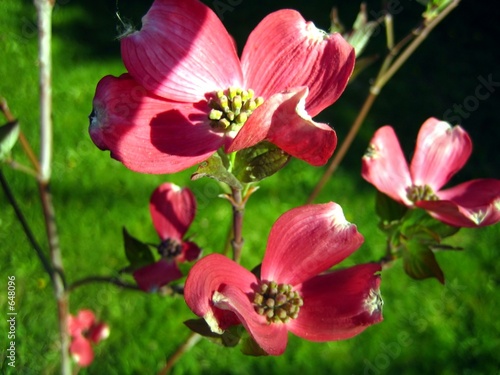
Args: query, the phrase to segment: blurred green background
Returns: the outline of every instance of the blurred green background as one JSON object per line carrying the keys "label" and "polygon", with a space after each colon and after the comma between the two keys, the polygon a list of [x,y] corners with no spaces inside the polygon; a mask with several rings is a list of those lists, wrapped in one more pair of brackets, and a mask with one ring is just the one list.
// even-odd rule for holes
{"label": "blurred green background", "polygon": [[[67,277],[70,282],[91,275],[113,275],[127,263],[123,252],[122,227],[144,242],[158,241],[148,211],[149,195],[160,182],[169,181],[192,188],[199,201],[198,215],[190,231],[206,253],[222,251],[231,217],[229,204],[218,198],[219,188],[214,181],[190,181],[191,170],[173,176],[142,175],[129,171],[93,145],[86,130],[96,83],[106,74],[118,75],[125,71],[120,58],[115,1],[61,0],[54,9],[53,34],[54,157],[52,187]],[[465,251],[436,254],[447,279],[445,287],[435,280],[415,281],[404,275],[400,262],[383,273],[384,321],[351,340],[321,344],[306,342],[291,336],[287,352],[281,357],[256,358],[243,356],[237,348],[225,349],[203,339],[177,363],[172,374],[259,374],[276,373],[299,374],[499,374],[500,323],[497,316],[500,310],[498,257],[500,230],[499,225],[475,230],[463,229],[448,243],[464,247]],[[488,99],[474,100],[481,77],[500,83],[500,52],[498,48],[500,10],[490,2],[465,1],[438,27],[382,91],[345,161],[316,202],[336,201],[342,205],[347,219],[357,224],[366,242],[342,267],[378,259],[384,254],[384,237],[378,229],[374,211],[375,190],[360,178],[360,159],[375,129],[388,123],[394,126],[409,156],[414,146],[416,134],[422,122],[430,116],[459,121],[470,134],[475,148],[472,157],[451,183],[482,177],[500,178],[498,152],[500,124],[498,84]],[[59,373],[56,307],[51,285],[3,193],[0,194],[0,291],[0,336],[2,373],[48,374]],[[70,308],[73,313],[88,307],[111,326],[111,337],[96,347],[95,362],[79,374],[155,374],[189,334],[181,322],[194,317],[181,299],[124,290],[108,284],[94,284],[77,289],[71,295]],[[0,7],[0,96],[5,97],[33,147],[38,151],[38,89],[36,23],[35,10],[31,1],[2,0]],[[243,264],[250,268],[260,262],[271,225],[284,211],[304,203],[324,170],[293,160],[286,168],[264,182],[247,206],[244,229],[245,245]],[[296,9],[320,28],[328,29],[330,7],[338,5],[342,21],[349,27],[356,15],[360,3],[313,0],[267,1],[205,1],[210,7],[222,3],[232,8],[219,15],[241,49],[248,34],[268,12],[287,7]],[[340,100],[316,119],[333,124],[341,142],[364,100],[380,61],[352,82]],[[3,170],[39,242],[47,249],[37,187],[33,179],[4,165]],[[11,372],[4,360],[7,341],[7,279],[11,275],[16,276],[18,320],[16,335],[16,369]],[[424,8],[415,0],[391,0],[397,41],[417,24]],[[152,1],[118,2],[121,17],[137,27]],[[364,55],[384,55],[384,32],[376,35]],[[381,1],[367,1],[371,19],[382,10]],[[18,144],[13,151],[14,159],[29,164]],[[456,105],[466,105],[470,109],[458,114]]]}

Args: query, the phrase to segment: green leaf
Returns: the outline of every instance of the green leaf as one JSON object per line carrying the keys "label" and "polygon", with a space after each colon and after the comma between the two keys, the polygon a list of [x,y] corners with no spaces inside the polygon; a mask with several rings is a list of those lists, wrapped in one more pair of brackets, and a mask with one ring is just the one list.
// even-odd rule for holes
{"label": "green leaf", "polygon": [[399,221],[405,214],[408,210],[407,207],[395,201],[386,195],[380,192],[377,192],[376,199],[375,207],[377,215],[386,223],[389,223],[395,221]]}
{"label": "green leaf", "polygon": [[194,332],[204,337],[217,344],[227,347],[234,347],[239,343],[241,339],[241,335],[244,331],[243,327],[239,325],[230,327],[221,334],[216,333],[212,332],[209,326],[204,319],[191,319],[184,322],[187,327]]}
{"label": "green leaf", "polygon": [[124,240],[125,254],[130,264],[124,271],[131,273],[138,269],[155,262],[154,257],[149,245],[143,243],[130,235],[124,227],[123,229],[123,236]]}
{"label": "green leaf", "polygon": [[241,352],[246,355],[255,356],[268,356],[268,352],[267,354],[255,341],[250,335],[242,340],[241,348]]}
{"label": "green leaf", "polygon": [[285,166],[288,161],[290,160],[291,156],[272,143],[265,141],[263,141],[252,147],[238,151],[236,155],[233,174],[241,181],[245,183],[257,182],[272,175]]}
{"label": "green leaf", "polygon": [[403,264],[405,272],[411,277],[418,280],[434,277],[444,284],[444,274],[436,260],[433,252],[428,245],[419,242],[415,240],[411,240],[402,242],[403,248]]}
{"label": "green leaf", "polygon": [[14,121],[6,124],[0,127],[0,161],[5,161],[10,154],[10,152],[17,141],[19,136],[20,128],[18,121]]}
{"label": "green leaf", "polygon": [[404,217],[401,231],[406,237],[411,238],[418,237],[422,239],[426,239],[434,243],[439,243],[444,239],[457,233],[460,229],[459,227],[449,226],[430,216],[425,210],[419,209],[411,209]]}
{"label": "green leaf", "polygon": [[[192,180],[196,180],[203,177],[208,177],[227,184],[228,185],[233,188],[241,190],[242,189],[242,185],[234,175],[228,171],[224,164],[224,161],[219,154],[215,153],[210,158],[203,162],[199,165],[196,171],[191,177]],[[227,161],[227,158],[224,159]]]}

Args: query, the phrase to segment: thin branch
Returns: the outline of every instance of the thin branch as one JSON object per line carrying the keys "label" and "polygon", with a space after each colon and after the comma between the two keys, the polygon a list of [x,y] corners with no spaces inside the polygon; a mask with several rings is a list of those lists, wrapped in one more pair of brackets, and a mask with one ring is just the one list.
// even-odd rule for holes
{"label": "thin branch", "polygon": [[21,224],[26,235],[28,239],[38,256],[46,272],[51,276],[54,272],[50,263],[36,239],[14,196],[4,175],[0,168],[0,183],[10,204],[11,204],[19,221]]}
{"label": "thin branch", "polygon": [[244,240],[243,241],[242,231],[245,203],[242,198],[242,192],[240,189],[232,188],[232,198],[231,200],[233,208],[233,239],[231,243],[233,250],[233,260],[239,263]]}
{"label": "thin branch", "polygon": [[67,292],[73,291],[75,289],[84,285],[97,282],[98,283],[108,283],[113,284],[122,288],[140,291],[141,290],[138,286],[134,284],[128,283],[116,277],[112,276],[91,276],[78,280],[74,282],[67,287]]}
{"label": "thin branch", "polygon": [[157,375],[166,375],[172,369],[174,365],[182,356],[184,354],[192,348],[201,338],[199,334],[192,332],[184,342],[169,359],[168,358],[165,367]]}
{"label": "thin branch", "polygon": [[58,318],[60,338],[61,375],[70,375],[72,362],[69,353],[70,338],[67,326],[69,315],[69,298],[66,292],[62,259],[55,217],[55,213],[49,184],[51,175],[51,168],[53,148],[52,103],[52,63],[51,59],[52,15],[54,0],[34,0],[38,21],[39,60],[40,88],[40,156],[39,187],[46,226],[46,230],[50,251],[50,257],[54,271],[52,279],[58,308]]}
{"label": "thin branch", "polygon": [[[347,136],[326,170],[316,185],[306,203],[312,203],[319,194],[328,180],[329,180],[340,164],[352,143],[374,102],[381,90],[388,81],[404,63],[429,34],[431,30],[445,18],[458,4],[460,0],[456,0],[451,3],[435,18],[423,27],[416,29],[399,43],[389,53],[384,62],[374,83],[370,88],[370,92],[366,99]],[[392,64],[392,61],[401,48],[409,42],[413,37],[414,39]]]}

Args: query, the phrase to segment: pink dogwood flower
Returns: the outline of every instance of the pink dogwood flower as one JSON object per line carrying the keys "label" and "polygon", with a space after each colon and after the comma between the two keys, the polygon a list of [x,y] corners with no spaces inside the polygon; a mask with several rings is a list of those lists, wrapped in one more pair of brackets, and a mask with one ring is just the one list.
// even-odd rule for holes
{"label": "pink dogwood flower", "polygon": [[332,202],[327,204],[309,205],[295,208],[282,215],[272,227],[261,267],[260,278],[235,262],[219,254],[211,254],[199,260],[191,270],[185,283],[185,302],[196,315],[203,317],[213,332],[220,333],[232,325],[242,324],[260,347],[269,355],[280,355],[286,350],[288,331],[306,340],[320,342],[346,339],[358,334],[369,326],[382,320],[382,301],[379,290],[381,266],[375,263],[365,264],[326,273],[322,273],[348,256],[362,244],[363,238],[354,225],[346,221],[340,206]]}
{"label": "pink dogwood flower", "polygon": [[70,352],[73,357],[80,367],[86,367],[90,365],[94,358],[93,345],[105,339],[109,336],[109,327],[104,323],[96,321],[94,313],[90,310],[80,310],[77,316],[70,315],[68,321],[68,330],[71,337]]}
{"label": "pink dogwood flower", "polygon": [[424,209],[433,217],[449,225],[461,227],[474,227],[491,225],[500,221],[500,180],[492,179],[478,179],[469,181],[447,189],[441,189],[464,165],[472,152],[472,143],[467,133],[459,126],[452,127],[446,122],[433,118],[428,118],[420,129],[413,158],[409,168],[398,140],[392,127],[385,126],[376,131],[362,160],[362,177],[372,184],[381,192],[400,203],[409,207],[418,207]]}
{"label": "pink dogwood flower", "polygon": [[173,183],[164,183],[154,190],[150,200],[150,212],[154,226],[162,242],[157,248],[162,258],[155,263],[142,267],[134,272],[133,276],[140,288],[145,291],[153,291],[183,276],[177,263],[192,261],[200,257],[201,249],[193,242],[184,240],[183,238],[194,219],[196,211],[196,201],[192,192],[187,188],[182,189]]}
{"label": "pink dogwood flower", "polygon": [[111,156],[132,170],[147,173],[174,173],[195,165],[205,160],[222,147],[229,153],[250,147],[264,140],[270,141],[287,153],[314,165],[324,165],[336,148],[337,136],[328,124],[314,122],[311,118],[336,101],[343,91],[353,70],[355,57],[353,49],[338,33],[328,34],[318,29],[310,22],[306,22],[298,12],[288,9],[275,12],[264,18],[249,36],[240,60],[234,41],[214,12],[198,0],[156,0],[142,20],[142,29],[121,39],[122,58],[128,72],[118,77],[106,76],[98,83],[94,99],[89,130],[91,138],[101,150],[111,150]]}

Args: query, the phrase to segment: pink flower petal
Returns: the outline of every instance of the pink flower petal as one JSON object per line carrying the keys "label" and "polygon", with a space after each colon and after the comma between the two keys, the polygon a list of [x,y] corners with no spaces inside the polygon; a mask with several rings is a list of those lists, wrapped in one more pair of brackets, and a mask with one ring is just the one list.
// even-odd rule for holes
{"label": "pink flower petal", "polygon": [[304,88],[278,107],[273,116],[272,124],[267,138],[281,149],[295,157],[305,161],[314,166],[320,166],[325,164],[332,155],[337,145],[337,140],[336,133],[326,124],[318,123],[314,122],[304,109],[306,98],[308,94],[308,89]]}
{"label": "pink flower petal", "polygon": [[94,325],[88,333],[88,337],[91,342],[96,343],[97,343],[109,337],[110,330],[108,325],[104,323],[99,323]]}
{"label": "pink flower petal", "polygon": [[417,206],[426,210],[434,217],[439,220],[448,224],[460,227],[474,227],[492,225],[500,222],[500,180],[490,179],[476,179],[439,192],[440,201],[420,201],[416,203]]}
{"label": "pink flower petal", "polygon": [[69,350],[75,360],[78,364],[78,365],[82,367],[86,367],[90,365],[94,359],[94,355],[91,343],[85,338],[80,336],[73,339],[70,345]]}
{"label": "pink flower petal", "polygon": [[231,285],[225,285],[220,290],[213,298],[217,307],[222,309],[231,311],[235,313],[246,329],[260,347],[267,353],[271,355],[281,355],[285,351],[288,339],[287,324],[279,323],[275,323],[269,324],[265,317],[256,313],[254,305],[250,299],[252,297],[245,293],[240,289]]}
{"label": "pink flower petal", "polygon": [[150,211],[153,223],[156,230],[162,240],[170,238],[181,242],[184,235],[193,221],[196,213],[196,201],[192,192],[187,188],[182,189],[176,185],[171,183],[164,183],[154,190],[150,199]]}
{"label": "pink flower petal", "polygon": [[436,192],[451,179],[454,174],[464,166],[472,151],[472,143],[467,133],[459,126],[452,127],[447,123],[434,118],[429,118],[422,126],[419,132],[415,151],[410,168],[412,178],[415,185],[428,185]]}
{"label": "pink flower petal", "polygon": [[296,288],[303,298],[304,303],[300,310],[297,318],[289,321],[287,325],[290,331],[301,338],[312,341],[329,341],[346,339],[358,334],[369,326],[382,321],[382,302],[379,292],[380,277],[374,274],[381,271],[380,264],[371,263],[356,266],[315,277],[306,281]]}
{"label": "pink flower petal", "polygon": [[196,262],[196,263],[190,271],[186,280],[184,291],[185,300],[190,309],[197,315],[204,318],[214,332],[222,333],[222,331],[232,325],[239,324],[239,319],[235,316],[233,312],[218,308],[214,303],[213,298],[215,292],[220,292],[225,285],[231,285],[248,295],[254,293],[253,289],[259,282],[255,275],[240,265],[224,256],[217,254],[211,254]]}
{"label": "pink flower petal", "polygon": [[140,289],[146,292],[153,292],[172,281],[179,279],[183,276],[175,261],[169,261],[162,259],[157,262],[143,267],[137,270],[132,274]]}
{"label": "pink flower petal", "polygon": [[326,204],[308,205],[292,209],[281,216],[272,227],[261,269],[261,279],[265,281],[272,281],[294,285],[298,284],[328,269],[348,256],[362,244],[363,238],[354,225],[346,221],[342,209],[338,204],[331,202]]}
{"label": "pink flower petal", "polygon": [[345,88],[354,66],[355,57],[353,48],[338,34],[330,35],[318,29],[310,22],[306,22],[299,13],[293,10],[286,9],[275,12],[263,19],[250,35],[242,54],[242,66],[246,80],[246,86],[255,90],[256,94],[268,98],[273,94],[287,90],[292,87],[307,86],[311,93],[306,102],[306,109],[312,117],[336,101]]}
{"label": "pink flower petal", "polygon": [[406,189],[412,185],[407,163],[396,135],[392,127],[388,126],[384,126],[376,131],[371,141],[368,149],[362,159],[362,177],[377,188],[381,192],[389,196],[394,200],[406,205],[412,205],[412,203],[407,197]]}
{"label": "pink flower petal", "polygon": [[149,91],[168,99],[183,102],[197,102],[205,98],[204,94],[232,86],[240,86],[243,81],[239,59],[232,39],[217,16],[205,5],[196,0],[156,0],[148,12],[143,18],[141,30],[126,37],[121,41],[122,58],[127,69],[134,78]]}
{"label": "pink flower petal", "polygon": [[271,97],[252,113],[249,119],[238,133],[227,152],[232,152],[253,146],[263,140],[268,140],[289,154],[316,166],[324,165],[332,155],[337,143],[336,134],[328,125],[314,122],[304,109],[304,105],[308,92],[306,87],[290,89],[286,92],[276,94]]}
{"label": "pink flower petal", "polygon": [[193,166],[206,159],[220,147],[224,141],[221,135],[213,133],[207,120],[208,107],[206,103],[196,104],[185,104],[170,102],[151,95],[128,75],[125,74],[118,78],[107,75],[99,82],[94,99],[89,132],[94,143],[102,150],[110,150],[112,157],[120,161],[128,168],[138,172],[149,173],[174,173]]}
{"label": "pink flower petal", "polygon": [[71,336],[77,336],[82,334],[82,332],[87,330],[93,325],[95,321],[95,315],[91,310],[85,309],[78,312],[77,316],[70,315],[68,319],[68,329]]}
{"label": "pink flower petal", "polygon": [[196,260],[200,257],[202,251],[195,242],[185,241],[182,244],[182,253],[178,256],[176,258],[177,262],[190,262]]}

